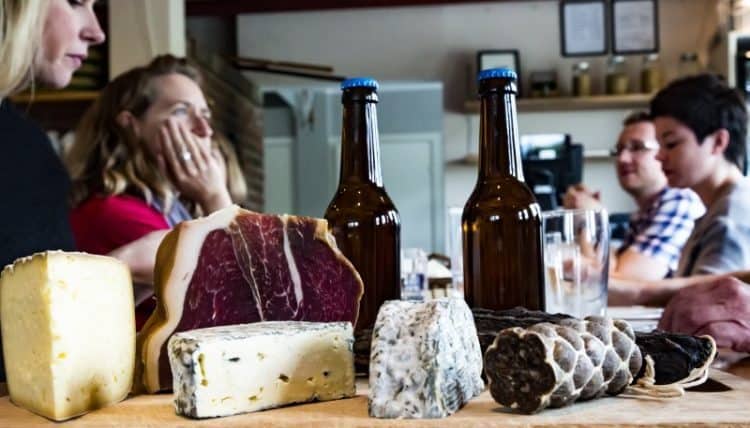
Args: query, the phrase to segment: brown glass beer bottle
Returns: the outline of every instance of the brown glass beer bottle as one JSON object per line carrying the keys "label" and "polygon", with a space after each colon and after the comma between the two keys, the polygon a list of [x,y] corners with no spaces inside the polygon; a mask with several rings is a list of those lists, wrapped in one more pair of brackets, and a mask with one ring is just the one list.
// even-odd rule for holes
{"label": "brown glass beer bottle", "polygon": [[519,306],[534,310],[544,310],[545,306],[541,211],[533,194],[524,181],[521,161],[516,113],[516,73],[509,69],[500,68],[481,71],[479,75],[480,117],[480,139],[478,177],[475,187],[464,208],[462,218],[465,294],[470,306],[497,310],[508,309]]}
{"label": "brown glass beer bottle", "polygon": [[380,305],[385,301],[400,298],[400,216],[385,190],[382,180],[376,108],[378,83],[372,78],[353,78],[342,82],[343,117],[340,179],[338,188],[324,215],[334,235],[338,246],[343,253],[353,264],[361,276],[364,284],[364,293],[361,301],[356,330],[373,327]]}

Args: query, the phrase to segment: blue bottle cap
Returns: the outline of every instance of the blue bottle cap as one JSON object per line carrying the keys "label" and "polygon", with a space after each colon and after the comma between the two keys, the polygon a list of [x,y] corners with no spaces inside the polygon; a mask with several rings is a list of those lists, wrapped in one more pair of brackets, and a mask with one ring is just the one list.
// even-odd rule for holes
{"label": "blue bottle cap", "polygon": [[377,80],[369,77],[358,77],[352,78],[346,80],[341,83],[341,90],[360,87],[361,88],[372,88],[377,90],[379,86]]}
{"label": "blue bottle cap", "polygon": [[511,79],[515,81],[517,80],[517,76],[516,72],[511,69],[507,68],[494,68],[480,71],[478,75],[478,81],[487,80],[485,79],[502,78]]}

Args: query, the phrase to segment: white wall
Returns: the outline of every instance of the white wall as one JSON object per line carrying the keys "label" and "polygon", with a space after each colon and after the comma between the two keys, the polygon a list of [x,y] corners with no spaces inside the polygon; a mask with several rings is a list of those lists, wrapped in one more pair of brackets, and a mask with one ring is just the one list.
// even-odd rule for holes
{"label": "white wall", "polygon": [[131,0],[125,1],[119,0],[109,2],[109,33],[110,79],[134,67],[143,65],[150,61],[156,55],[169,53],[179,56],[186,55],[185,34],[185,15],[184,0]]}
{"label": "white wall", "polygon": [[[586,151],[601,151],[610,149],[614,145],[622,120],[630,111],[614,109],[608,110],[577,112],[519,113],[519,130],[526,134],[543,133],[568,133],[574,137],[574,142],[584,142]],[[619,188],[613,164],[610,160],[590,159],[584,163],[583,179],[591,188],[602,192],[602,200],[611,212],[626,212],[634,209],[635,205],[632,199]],[[451,206],[463,206],[476,181],[477,166],[473,165],[469,166],[452,163],[446,167],[446,205]],[[446,129],[456,130],[462,127],[469,132],[468,140],[470,147],[458,147],[456,143],[446,147],[446,157],[452,159],[461,157],[468,151],[476,153],[479,144],[478,127],[479,119],[477,115],[468,115],[448,114]]]}
{"label": "white wall", "polygon": [[[463,113],[464,100],[475,97],[474,69],[476,51],[484,49],[519,49],[522,74],[527,78],[529,70],[556,69],[562,92],[568,92],[572,65],[582,58],[560,58],[558,1],[536,1],[532,2],[507,2],[436,6],[363,9],[243,15],[237,21],[237,47],[239,55],[333,65],[337,73],[347,75],[371,75],[381,79],[418,79],[443,81],[445,90],[444,138],[446,145],[446,161],[465,155],[467,144],[476,144],[474,127],[477,118],[468,118]],[[661,56],[666,78],[676,76],[679,54],[685,51],[698,51],[705,62],[708,57],[708,42],[716,29],[718,4],[724,5],[728,0],[659,0]],[[542,114],[523,114],[519,116],[520,132],[569,132],[588,148],[608,148],[619,131],[619,123],[626,111]],[[601,190],[612,211],[629,210],[633,205],[617,185],[611,164],[598,161],[585,164],[585,179]],[[462,204],[474,181],[473,167],[448,167],[446,174],[446,201],[448,205]],[[590,62],[594,91],[598,93],[603,85],[606,57],[584,58]],[[631,86],[635,87],[641,56],[627,57]],[[267,75],[253,74],[253,79],[261,83],[281,80]]]}
{"label": "white wall", "polygon": [[[242,15],[238,17],[238,49],[240,54],[274,59],[328,64],[334,66],[337,72],[349,75],[369,74],[382,79],[419,79],[440,80],[445,83],[446,107],[450,110],[461,110],[464,100],[473,95],[473,67],[476,51],[483,49],[519,49],[522,71],[556,68],[563,90],[568,91],[571,66],[581,58],[560,58],[558,10],[558,1],[534,1],[530,2],[506,2],[420,7],[383,8]],[[715,29],[718,0],[659,0],[660,36],[662,57],[668,76],[674,76],[680,52],[703,50]],[[590,57],[593,76],[602,76],[605,68],[605,57]],[[634,78],[642,59],[637,56],[627,58]],[[594,79],[594,91],[599,89],[603,79]]]}

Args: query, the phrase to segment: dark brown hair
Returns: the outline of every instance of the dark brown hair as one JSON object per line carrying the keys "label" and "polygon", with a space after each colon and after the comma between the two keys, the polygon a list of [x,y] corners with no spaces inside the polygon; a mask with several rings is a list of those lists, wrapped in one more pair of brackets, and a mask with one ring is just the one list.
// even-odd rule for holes
{"label": "dark brown hair", "polygon": [[651,102],[650,107],[652,118],[661,117],[672,117],[691,129],[700,144],[707,136],[720,129],[726,129],[731,137],[724,155],[725,159],[734,164],[744,172],[746,149],[747,122],[748,118],[744,98],[738,90],[729,87],[723,79],[713,74],[702,74],[677,80],[658,92]]}
{"label": "dark brown hair", "polygon": [[643,122],[652,122],[652,118],[648,112],[640,110],[641,111],[635,111],[631,113],[624,119],[622,123],[623,127],[629,126],[635,124]]}

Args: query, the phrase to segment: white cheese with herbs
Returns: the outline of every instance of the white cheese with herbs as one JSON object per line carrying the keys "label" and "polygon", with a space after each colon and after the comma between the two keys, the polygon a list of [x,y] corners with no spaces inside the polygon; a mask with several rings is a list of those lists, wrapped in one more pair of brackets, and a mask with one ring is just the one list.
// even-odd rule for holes
{"label": "white cheese with herbs", "polygon": [[0,321],[8,390],[12,402],[38,414],[57,421],[64,420],[121,401],[127,396],[132,384],[135,356],[135,327],[132,280],[127,266],[115,259],[103,256],[55,251],[37,254],[19,260],[5,268],[0,276]]}
{"label": "white cheese with herbs", "polygon": [[440,418],[450,416],[472,398],[480,394],[485,387],[481,378],[482,366],[482,357],[472,313],[463,299],[440,299],[424,302],[388,301],[381,305],[373,331],[371,350],[369,381],[369,416],[381,418]]}
{"label": "white cheese with herbs", "polygon": [[194,330],[175,334],[168,342],[169,357],[173,378],[176,413],[194,418],[218,417],[262,410],[297,403],[332,400],[355,396],[356,391],[353,352],[353,330],[350,323],[327,323],[274,321]]}

